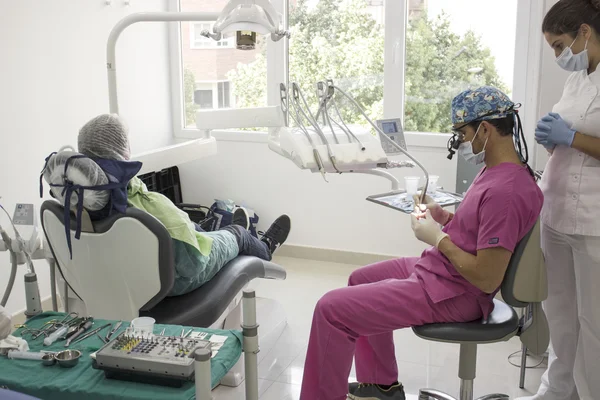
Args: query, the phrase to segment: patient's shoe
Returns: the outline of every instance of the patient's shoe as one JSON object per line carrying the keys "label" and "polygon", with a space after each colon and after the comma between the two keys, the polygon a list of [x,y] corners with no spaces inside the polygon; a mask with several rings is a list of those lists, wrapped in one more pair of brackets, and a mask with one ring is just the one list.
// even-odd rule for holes
{"label": "patient's shoe", "polygon": [[274,253],[286,240],[291,229],[291,221],[288,215],[282,215],[276,219],[265,233],[261,239],[261,240],[267,244],[271,252]]}
{"label": "patient's shoe", "polygon": [[398,383],[385,388],[376,384],[352,383],[349,386],[348,400],[405,400],[405,395],[403,385]]}
{"label": "patient's shoe", "polygon": [[239,207],[235,209],[233,213],[232,222],[234,225],[238,225],[242,227],[246,230],[248,230],[250,226],[250,218],[248,213],[246,209],[242,207]]}

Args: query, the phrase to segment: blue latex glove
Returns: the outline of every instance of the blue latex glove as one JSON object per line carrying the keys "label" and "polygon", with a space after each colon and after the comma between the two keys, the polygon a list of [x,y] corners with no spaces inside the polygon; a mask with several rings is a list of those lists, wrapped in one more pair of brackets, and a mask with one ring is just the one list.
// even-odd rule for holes
{"label": "blue latex glove", "polygon": [[548,149],[550,149],[557,145],[562,145],[571,147],[576,131],[571,128],[557,113],[549,113],[538,122],[535,132],[536,141]]}

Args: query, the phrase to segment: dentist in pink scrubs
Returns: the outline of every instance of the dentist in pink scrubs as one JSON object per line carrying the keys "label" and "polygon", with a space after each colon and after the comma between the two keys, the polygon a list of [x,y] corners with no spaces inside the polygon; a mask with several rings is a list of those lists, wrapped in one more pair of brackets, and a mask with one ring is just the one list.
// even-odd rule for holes
{"label": "dentist in pink scrubs", "polygon": [[[301,400],[323,400],[370,399],[405,400],[403,386],[399,381],[393,338],[393,330],[432,323],[473,321],[489,315],[493,308],[493,298],[500,286],[516,244],[531,230],[539,216],[543,201],[543,197],[527,164],[527,157],[514,143],[524,143],[521,126],[514,104],[505,94],[491,86],[460,93],[452,102],[452,117],[455,134],[462,141],[458,153],[468,161],[485,167],[475,180],[456,214],[451,214],[428,198],[426,214],[412,215],[412,227],[417,238],[431,246],[419,257],[390,260],[362,268],[352,273],[347,287],[335,290],[322,297],[315,308],[301,391]],[[348,385],[348,377],[355,357],[359,383]],[[520,136],[522,141],[515,141],[515,136]]]}
{"label": "dentist in pink scrubs", "polygon": [[550,328],[551,345],[547,372],[543,375],[540,388],[535,396],[521,399],[546,400],[600,400],[600,288],[600,166],[600,74],[598,67],[600,60],[600,0],[561,0],[552,7],[545,17],[542,28],[546,40],[555,52],[557,65],[572,73],[567,79],[562,97],[550,113],[539,121],[535,139],[552,153],[544,172],[541,184],[545,199],[542,215],[542,247],[545,257],[548,276],[549,293],[544,305]]}

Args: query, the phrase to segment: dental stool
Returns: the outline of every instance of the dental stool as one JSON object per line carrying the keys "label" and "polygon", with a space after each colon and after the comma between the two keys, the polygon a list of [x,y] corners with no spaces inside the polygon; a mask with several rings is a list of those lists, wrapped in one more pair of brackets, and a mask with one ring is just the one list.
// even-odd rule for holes
{"label": "dental stool", "polygon": [[[459,368],[458,375],[460,379],[460,395],[457,399],[445,393],[431,389],[421,389],[418,400],[436,399],[441,400],[473,400],[473,385],[476,373],[477,345],[506,341],[517,335],[532,354],[541,355],[546,351],[549,343],[549,330],[546,318],[540,303],[547,298],[547,283],[545,266],[540,246],[540,231],[539,220],[534,227],[518,244],[509,263],[501,289],[501,293],[504,301],[494,300],[495,308],[487,319],[466,323],[430,324],[412,328],[417,336],[427,340],[460,344]],[[492,394],[478,398],[478,400],[493,400],[508,399],[508,395]],[[528,308],[529,312],[520,319],[513,308]]]}
{"label": "dental stool", "polygon": [[[41,219],[44,232],[62,278],[69,286],[69,294],[66,298],[66,309],[99,318],[129,321],[139,316],[153,317],[157,323],[221,329],[239,329],[241,324],[241,292],[256,278],[285,280],[287,272],[280,266],[255,257],[241,256],[233,260],[220,270],[212,280],[194,291],[181,296],[167,297],[174,284],[175,274],[174,255],[171,237],[166,229],[156,218],[141,210],[129,207],[125,214],[116,213],[106,219],[92,222],[84,218],[80,240],[72,237],[72,258],[69,252],[66,239],[64,220],[64,208],[56,199],[43,202],[41,209]],[[257,316],[260,327],[259,341],[262,349],[267,350],[276,342],[286,325],[285,313],[282,306],[274,300],[257,298]],[[230,386],[238,386],[243,380],[243,359],[221,383]],[[71,218],[71,237],[75,228],[75,218]]]}

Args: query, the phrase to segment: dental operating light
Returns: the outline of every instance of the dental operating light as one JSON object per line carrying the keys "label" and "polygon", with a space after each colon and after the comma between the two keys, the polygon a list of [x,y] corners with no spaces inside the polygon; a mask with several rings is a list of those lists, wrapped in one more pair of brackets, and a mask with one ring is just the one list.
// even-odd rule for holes
{"label": "dental operating light", "polygon": [[278,41],[285,37],[289,37],[289,32],[284,29],[283,20],[282,15],[276,11],[269,0],[230,0],[220,15],[213,27],[213,33],[205,29],[201,34],[216,41],[221,40],[223,36],[235,32],[236,38],[236,48],[240,50],[254,50],[256,45],[257,34],[264,35],[269,35],[273,41]]}

